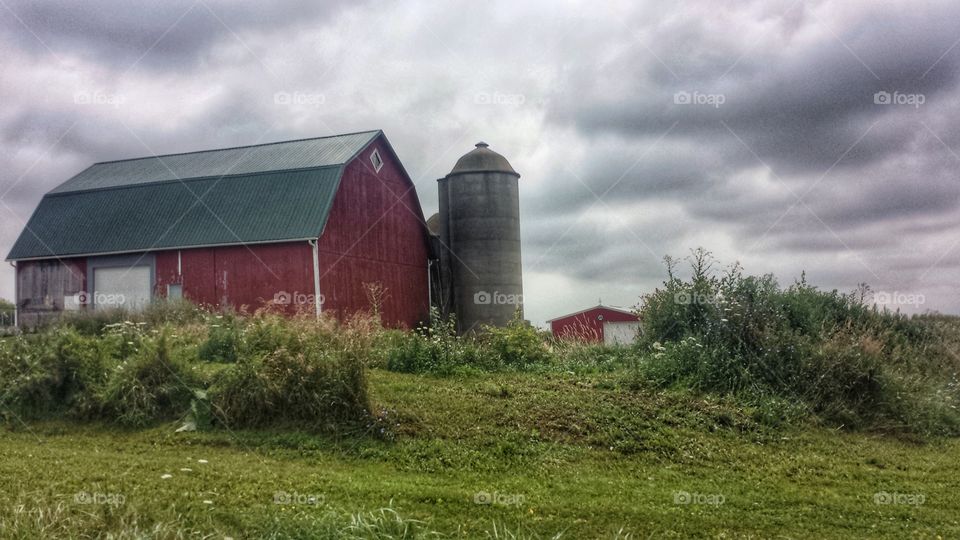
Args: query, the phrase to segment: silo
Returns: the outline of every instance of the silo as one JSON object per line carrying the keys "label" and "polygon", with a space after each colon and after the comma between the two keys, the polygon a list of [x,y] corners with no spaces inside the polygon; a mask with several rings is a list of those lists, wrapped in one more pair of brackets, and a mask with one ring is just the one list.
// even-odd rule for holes
{"label": "silo", "polygon": [[488,148],[487,143],[479,142],[475,149],[461,157],[448,175],[439,180],[441,240],[445,248],[441,254],[441,267],[448,270],[443,289],[461,332],[468,332],[486,324],[501,326],[508,324],[518,309],[522,311],[522,282],[518,182],[519,176],[504,157]]}

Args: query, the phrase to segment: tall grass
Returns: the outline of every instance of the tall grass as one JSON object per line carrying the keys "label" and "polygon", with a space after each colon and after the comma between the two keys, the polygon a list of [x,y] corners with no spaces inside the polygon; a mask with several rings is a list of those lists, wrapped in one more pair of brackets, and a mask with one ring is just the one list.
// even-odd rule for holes
{"label": "tall grass", "polygon": [[[370,409],[364,368],[379,326],[362,316],[342,325],[331,319],[287,318],[265,312],[247,317],[208,313],[189,317],[186,324],[172,325],[165,316],[138,321],[111,322],[109,317],[94,316],[89,322],[76,318],[38,332],[0,341],[0,379],[5,383],[0,392],[0,415],[24,418],[66,415],[81,419],[101,419],[135,428],[211,410],[213,418],[228,426],[251,427],[293,422],[301,429],[333,429],[366,420]],[[192,418],[202,426],[208,419]]]}
{"label": "tall grass", "polygon": [[772,276],[744,276],[738,264],[719,272],[709,252],[697,249],[690,258],[692,276],[686,280],[677,277],[674,261],[667,259],[668,278],[661,287],[645,297],[641,314],[644,338],[639,347],[646,355],[637,374],[658,385],[687,387],[700,391],[735,394],[760,403],[771,396],[797,401],[822,420],[853,428],[907,429],[930,433],[958,433],[960,424],[956,408],[960,401],[956,383],[960,362],[944,348],[944,335],[924,320],[877,309],[865,303],[869,290],[865,286],[850,294],[820,291],[802,278],[790,286],[782,289]]}
{"label": "tall grass", "polygon": [[420,326],[416,330],[393,342],[387,356],[387,368],[394,371],[410,373],[429,373],[443,375],[474,370],[492,371],[505,370],[531,370],[551,364],[553,360],[546,336],[521,318],[519,311],[507,327],[484,327],[479,333],[463,336],[457,335],[454,317],[441,317],[437,310],[432,310],[430,324]]}
{"label": "tall grass", "polygon": [[340,325],[330,318],[317,321],[303,317],[287,319],[277,315],[258,315],[244,328],[235,339],[238,344],[238,359],[235,366],[224,371],[211,389],[211,401],[227,422],[235,426],[254,427],[279,423],[293,423],[304,428],[329,429],[363,420],[369,415],[370,409],[364,363],[371,350],[372,336],[364,320],[356,319],[345,325]]}
{"label": "tall grass", "polygon": [[700,249],[691,256],[692,277],[680,279],[674,261],[668,260],[668,280],[642,300],[642,339],[632,347],[611,347],[589,342],[556,341],[518,317],[505,328],[487,328],[475,335],[457,336],[454,321],[433,314],[430,323],[410,332],[382,329],[376,316],[358,316],[346,322],[306,315],[288,317],[266,311],[250,314],[212,313],[181,303],[162,305],[130,320],[116,320],[118,313],[93,313],[90,319],[70,318],[41,331],[0,341],[0,415],[30,417],[64,414],[79,419],[101,419],[131,426],[142,426],[187,415],[199,426],[263,427],[281,424],[324,431],[372,424],[365,369],[384,367],[397,372],[443,375],[499,371],[516,371],[585,374],[622,370],[627,389],[670,387],[731,396],[756,410],[757,419],[769,424],[785,424],[804,417],[843,427],[936,434],[960,434],[960,358],[950,352],[960,347],[960,318],[937,316],[910,317],[869,307],[866,287],[849,294],[820,291],[802,279],[784,288],[771,276],[745,276],[738,265],[720,269],[708,253]]}
{"label": "tall grass", "polygon": [[[4,538],[31,540],[42,538],[106,538],[120,540],[174,540],[192,538],[217,538],[230,537],[230,532],[218,530],[222,526],[208,525],[215,530],[201,530],[183,525],[178,515],[172,514],[161,522],[146,518],[142,512],[130,506],[117,506],[102,505],[94,509],[82,508],[62,502],[46,504],[19,502],[11,507],[0,510],[0,531],[4,531]],[[408,540],[480,538],[516,540],[560,539],[566,537],[564,531],[544,536],[534,533],[522,520],[509,524],[494,520],[484,530],[468,535],[463,531],[439,532],[427,522],[404,516],[391,507],[345,514],[331,509],[300,513],[285,520],[269,520],[269,526],[260,526],[244,532],[256,538],[272,539],[311,538],[321,540]],[[633,537],[622,529],[603,537],[613,540],[627,540]]]}

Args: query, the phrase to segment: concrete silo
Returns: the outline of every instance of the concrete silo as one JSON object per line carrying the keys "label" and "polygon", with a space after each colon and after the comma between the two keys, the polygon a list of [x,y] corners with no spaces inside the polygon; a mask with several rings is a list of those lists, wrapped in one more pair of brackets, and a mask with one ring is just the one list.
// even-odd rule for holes
{"label": "concrete silo", "polygon": [[450,173],[439,180],[440,255],[441,277],[440,306],[443,311],[455,314],[460,332],[469,332],[485,324],[504,326],[512,319],[517,309],[522,310],[522,282],[518,184],[519,175],[503,156],[489,149],[487,143],[479,142],[474,149],[460,158]]}

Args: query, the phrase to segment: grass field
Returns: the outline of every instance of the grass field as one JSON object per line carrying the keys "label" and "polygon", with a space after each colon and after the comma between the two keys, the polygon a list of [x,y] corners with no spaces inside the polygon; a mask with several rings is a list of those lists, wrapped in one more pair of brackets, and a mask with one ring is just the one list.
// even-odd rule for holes
{"label": "grass field", "polygon": [[775,429],[753,422],[754,411],[726,399],[647,389],[624,393],[615,375],[529,374],[486,374],[448,378],[392,373],[375,369],[370,371],[370,393],[384,425],[384,436],[320,437],[293,430],[174,433],[176,423],[127,432],[112,425],[52,421],[13,423],[0,436],[0,536],[7,538],[74,537],[224,538],[296,537],[421,538],[439,533],[454,538],[685,538],[954,538],[960,536],[960,439],[932,439],[923,443],[886,435],[850,433],[813,425]]}

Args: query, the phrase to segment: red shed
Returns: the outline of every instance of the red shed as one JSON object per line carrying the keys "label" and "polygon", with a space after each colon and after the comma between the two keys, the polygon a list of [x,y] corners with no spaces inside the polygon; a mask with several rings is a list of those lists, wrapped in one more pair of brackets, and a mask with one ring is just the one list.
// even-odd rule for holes
{"label": "red shed", "polygon": [[633,342],[640,333],[640,324],[638,316],[632,311],[599,305],[549,320],[553,335],[560,339],[578,339],[588,341],[602,342],[609,345],[629,343]]}
{"label": "red shed", "polygon": [[256,309],[268,303],[283,305],[287,310],[328,311],[342,317],[370,307],[367,290],[371,285],[383,289],[382,320],[390,326],[412,326],[427,317],[429,305],[429,238],[414,185],[381,130],[335,136],[108,162],[93,165],[46,194],[7,257],[16,263],[16,306],[21,324],[34,324],[61,311],[113,307],[135,309],[160,297],[184,297],[205,306]]}

